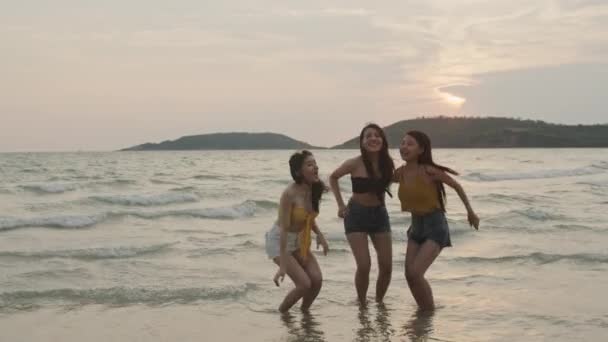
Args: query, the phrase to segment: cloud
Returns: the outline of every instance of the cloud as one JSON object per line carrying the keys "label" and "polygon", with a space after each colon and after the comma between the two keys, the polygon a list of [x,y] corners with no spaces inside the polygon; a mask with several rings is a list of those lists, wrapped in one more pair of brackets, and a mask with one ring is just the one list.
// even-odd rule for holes
{"label": "cloud", "polygon": [[589,123],[608,122],[605,102],[608,97],[608,92],[604,85],[608,83],[608,64],[575,64],[482,74],[475,77],[476,82],[470,86],[457,86],[442,88],[443,91],[462,97],[467,100],[461,110],[468,113],[482,115],[519,116],[521,117],[573,123]]}
{"label": "cloud", "polygon": [[[205,2],[187,1],[163,2],[109,0],[88,5],[75,1],[61,1],[31,6],[24,2],[3,6],[0,17],[4,24],[0,31],[2,62],[0,114],[5,119],[28,118],[32,125],[44,125],[36,118],[127,117],[129,124],[140,119],[167,117],[186,124],[173,127],[193,127],[197,119],[205,127],[225,130],[252,117],[269,119],[278,131],[296,131],[290,124],[296,116],[325,121],[330,116],[341,124],[312,131],[297,131],[300,138],[334,145],[335,136],[347,137],[361,123],[372,120],[385,124],[419,115],[502,113],[506,115],[539,115],[548,120],[571,120],[553,104],[536,104],[530,99],[514,105],[516,91],[540,94],[548,91],[534,78],[542,74],[559,95],[571,94],[559,103],[571,99],[573,104],[589,107],[576,118],[588,122],[600,120],[603,94],[581,86],[581,91],[570,88],[571,80],[581,83],[573,68],[592,80],[603,79],[598,69],[608,56],[608,2],[596,0],[499,0],[493,1],[471,0],[391,0],[372,4],[362,0],[307,1],[254,0]],[[0,127],[0,146],[16,146],[22,142],[8,139],[7,127]],[[468,99],[461,108],[449,103],[442,91]],[[288,118],[281,130],[281,114]],[[101,146],[107,142],[97,141],[90,146]],[[149,126],[155,135],[162,129]],[[73,145],[66,138],[64,146]],[[150,125],[163,120],[150,120]]]}

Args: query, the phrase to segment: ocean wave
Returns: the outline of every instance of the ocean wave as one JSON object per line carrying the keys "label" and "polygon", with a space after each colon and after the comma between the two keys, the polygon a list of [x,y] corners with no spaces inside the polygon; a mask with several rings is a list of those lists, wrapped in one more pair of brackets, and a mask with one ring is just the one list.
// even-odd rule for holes
{"label": "ocean wave", "polygon": [[507,203],[511,204],[512,203],[520,203],[533,204],[539,199],[535,196],[513,195],[514,194],[509,195],[500,193],[488,193],[490,194],[485,194],[474,196],[475,201],[482,202]]}
{"label": "ocean wave", "polygon": [[241,238],[251,236],[251,234],[247,233],[239,233],[231,235],[228,237],[233,238]]}
{"label": "ocean wave", "polygon": [[112,204],[128,206],[157,206],[161,205],[197,202],[200,198],[196,195],[191,193],[175,192],[166,193],[146,196],[144,195],[120,195],[98,196],[92,196],[91,199],[101,202]]}
{"label": "ocean wave", "polygon": [[556,229],[572,231],[591,231],[596,229],[594,228],[589,226],[578,224],[559,224],[552,226]]}
{"label": "ocean wave", "polygon": [[266,200],[248,200],[257,206],[263,209],[277,209],[279,208],[279,204],[275,202]]}
{"label": "ocean wave", "polygon": [[531,208],[527,208],[525,209],[518,209],[507,211],[491,217],[488,217],[486,221],[503,225],[508,224],[518,224],[522,222],[521,219],[527,220],[540,221],[544,222],[547,221],[556,221],[567,220],[568,217],[559,214],[555,212],[550,212],[539,209]]}
{"label": "ocean wave", "polygon": [[181,185],[180,183],[172,181],[168,181],[159,179],[150,179],[150,182],[154,184],[172,185],[177,185],[177,186]]}
{"label": "ocean wave", "polygon": [[57,216],[33,218],[24,218],[0,217],[0,231],[20,228],[31,227],[64,228],[69,229],[84,228],[92,226],[103,221],[106,217],[106,215],[74,215],[72,216]]}
{"label": "ocean wave", "polygon": [[183,288],[171,289],[118,287],[87,289],[74,289],[68,288],[39,291],[16,291],[0,293],[0,309],[10,309],[57,302],[63,302],[79,304],[96,304],[118,306],[141,304],[149,305],[178,304],[188,304],[203,301],[236,300],[243,297],[249,292],[257,289],[257,285],[250,283],[239,286],[230,286],[219,288]]}
{"label": "ocean wave", "polygon": [[31,252],[17,251],[0,251],[0,257],[27,258],[41,259],[48,258],[68,258],[86,260],[109,259],[114,259],[135,257],[150,254],[161,252],[177,243],[165,243],[148,246],[139,247],[127,246],[109,247],[91,248],[67,250],[58,250]]}
{"label": "ocean wave", "polygon": [[608,263],[608,255],[598,254],[572,254],[568,255],[558,254],[550,254],[538,252],[522,255],[512,255],[497,257],[456,257],[451,260],[459,262],[476,263],[522,263],[531,262],[539,264],[548,264],[560,261],[567,261],[582,264],[604,264]]}
{"label": "ocean wave", "polygon": [[608,161],[599,161],[592,164],[593,167],[603,169],[608,170]]}
{"label": "ocean wave", "polygon": [[596,188],[608,188],[608,183],[607,183],[604,181],[581,181],[574,184],[580,185],[584,185]]}
{"label": "ocean wave", "polygon": [[137,184],[137,180],[128,179],[124,179],[118,178],[120,179],[114,179],[112,180],[95,182],[94,184],[96,185],[109,186],[115,187],[128,185],[132,185]]}
{"label": "ocean wave", "polygon": [[[164,229],[162,230],[166,232],[179,233],[185,233],[187,234],[192,233],[196,233],[198,234],[203,233],[209,235],[215,235],[224,236],[227,234],[224,232],[220,232],[201,229],[190,229],[184,228],[182,229]],[[195,237],[188,237],[188,239],[198,239]]]}
{"label": "ocean wave", "polygon": [[67,278],[76,278],[80,280],[84,278],[89,278],[91,276],[86,268],[78,267],[80,268],[68,269],[54,269],[34,271],[19,274],[19,277],[23,278],[36,279],[63,278],[64,280]]}
{"label": "ocean wave", "polygon": [[166,217],[188,217],[204,219],[215,219],[234,220],[254,216],[260,209],[267,210],[265,206],[265,201],[258,201],[248,200],[239,204],[231,206],[225,207],[194,209],[164,210],[156,211],[134,210],[112,211],[96,215],[51,216],[50,217],[28,218],[0,217],[0,231],[7,230],[30,227],[63,228],[73,229],[80,228],[86,228],[104,222],[109,219],[123,218],[129,216],[137,217],[143,219],[156,219]]}
{"label": "ocean wave", "polygon": [[43,167],[39,167],[41,168],[25,168],[20,170],[21,173],[40,173],[48,171],[49,170]]}
{"label": "ocean wave", "polygon": [[264,179],[266,180],[261,180],[257,182],[258,184],[265,185],[281,185],[285,186],[293,182],[287,179]]}
{"label": "ocean wave", "polygon": [[255,214],[258,207],[255,201],[246,201],[237,205],[225,207],[194,209],[168,210],[164,211],[134,211],[114,212],[109,215],[112,216],[123,216],[128,215],[146,219],[153,219],[172,216],[173,217],[190,217],[206,219],[238,219],[252,216]]}
{"label": "ocean wave", "polygon": [[238,244],[237,247],[242,248],[260,248],[263,246],[251,240],[247,240],[243,242]]}
{"label": "ocean wave", "polygon": [[541,221],[556,220],[561,220],[566,218],[562,215],[545,211],[539,209],[535,209],[527,208],[529,209],[517,210],[512,210],[511,214],[519,215],[527,218],[533,220]]}
{"label": "ocean wave", "polygon": [[54,182],[63,181],[67,180],[67,177],[54,176],[49,178],[48,177],[47,181]]}
{"label": "ocean wave", "polygon": [[189,192],[196,191],[197,189],[196,187],[192,186],[181,186],[183,187],[179,187],[170,189],[170,191],[176,191]]}
{"label": "ocean wave", "polygon": [[502,283],[515,280],[512,278],[499,276],[487,274],[473,274],[469,275],[461,276],[442,278],[430,278],[433,283],[458,283],[462,282],[468,285],[472,285],[476,283],[482,282],[486,282],[490,281]]}
{"label": "ocean wave", "polygon": [[[196,245],[204,247],[190,249],[187,256],[187,257],[192,259],[203,258],[207,258],[213,256],[219,256],[228,257],[238,255],[248,251],[256,251],[254,250],[263,251],[264,249],[264,244],[249,240],[237,244],[232,246],[216,247],[209,247],[209,245],[214,245],[213,240],[219,241],[219,238],[215,238],[211,239],[188,239]],[[317,253],[322,253],[322,249],[316,250],[316,243],[314,240],[311,245],[311,251]]]}
{"label": "ocean wave", "polygon": [[20,185],[19,187],[25,190],[31,191],[36,193],[45,194],[57,194],[75,190],[77,189],[77,185],[69,183],[44,183],[42,184],[36,184]]}
{"label": "ocean wave", "polygon": [[489,173],[475,172],[467,174],[463,178],[470,181],[481,182],[488,182],[501,181],[516,180],[543,179],[592,175],[605,173],[608,168],[608,166],[601,163],[594,163],[594,164],[584,167],[572,169],[566,169],[542,170],[526,172],[502,173]]}
{"label": "ocean wave", "polygon": [[203,174],[199,175],[196,175],[191,177],[192,179],[203,180],[219,180],[223,179],[223,177],[219,175]]}
{"label": "ocean wave", "polygon": [[189,251],[188,258],[203,258],[216,255],[227,256],[231,256],[236,254],[241,253],[245,250],[263,250],[264,246],[258,243],[251,240],[247,240],[243,242],[237,244],[233,246],[219,247],[208,247],[209,242],[217,239],[200,239],[192,237],[188,240],[196,243],[196,245],[204,245],[199,242],[204,242],[205,247],[193,249]]}
{"label": "ocean wave", "polygon": [[236,249],[228,247],[217,247],[213,248],[205,247],[206,248],[201,248],[190,251],[186,257],[194,259],[201,258],[206,258],[218,255],[226,257],[235,255],[238,251]]}

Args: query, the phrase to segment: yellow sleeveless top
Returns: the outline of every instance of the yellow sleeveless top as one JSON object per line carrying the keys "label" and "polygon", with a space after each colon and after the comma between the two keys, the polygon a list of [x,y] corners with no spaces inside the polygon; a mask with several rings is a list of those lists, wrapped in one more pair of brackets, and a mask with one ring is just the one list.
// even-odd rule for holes
{"label": "yellow sleeveless top", "polygon": [[313,223],[318,213],[314,212],[310,212],[305,209],[306,208],[293,206],[291,213],[291,222],[300,225],[304,224],[304,229],[299,233],[299,237],[298,239],[300,247],[300,254],[303,259],[306,259],[308,251],[310,247],[311,243],[311,235]]}
{"label": "yellow sleeveless top", "polygon": [[404,183],[403,178],[400,176],[398,194],[401,204],[402,211],[408,211],[417,214],[426,214],[441,208],[437,190],[434,184],[428,184],[421,175],[417,175],[412,183]]}

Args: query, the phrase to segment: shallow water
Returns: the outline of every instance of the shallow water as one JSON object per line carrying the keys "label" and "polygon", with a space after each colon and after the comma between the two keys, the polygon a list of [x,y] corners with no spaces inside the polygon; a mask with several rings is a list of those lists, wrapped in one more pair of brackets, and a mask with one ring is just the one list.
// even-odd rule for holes
{"label": "shallow water", "polygon": [[[394,271],[385,306],[370,305],[365,311],[357,308],[353,283],[354,265],[332,195],[324,197],[318,223],[329,239],[331,251],[327,257],[315,251],[325,277],[323,288],[309,315],[295,310],[283,316],[275,310],[291,284],[287,281],[278,289],[271,281],[277,268],[264,255],[263,236],[276,218],[278,196],[289,181],[287,162],[291,151],[247,151],[0,154],[0,329],[9,341],[56,340],[66,341],[147,340],[233,340],[240,339],[282,341],[393,340],[481,341],[498,340],[602,341],[608,331],[608,301],[604,300],[608,278],[608,149],[485,149],[479,150],[439,149],[434,159],[461,172],[460,179],[483,223],[479,232],[467,228],[465,211],[454,192],[448,192],[448,215],[454,248],[444,250],[427,274],[439,308],[433,316],[418,315],[403,276],[405,233],[410,218],[400,212],[397,199],[387,200],[393,228]],[[324,176],[357,151],[323,151],[314,152]],[[372,266],[371,281],[375,281],[376,267]],[[373,282],[368,295],[373,298]]]}

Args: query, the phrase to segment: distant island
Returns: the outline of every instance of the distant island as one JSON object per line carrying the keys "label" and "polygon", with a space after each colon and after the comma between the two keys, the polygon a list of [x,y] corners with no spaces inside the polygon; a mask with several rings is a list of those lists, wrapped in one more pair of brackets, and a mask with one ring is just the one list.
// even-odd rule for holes
{"label": "distant island", "polygon": [[269,133],[216,133],[200,135],[185,136],[175,140],[158,143],[147,143],[123,149],[120,151],[141,151],[164,150],[246,150],[283,149],[318,149],[323,147],[316,147],[281,134]]}
{"label": "distant island", "polygon": [[[608,147],[608,125],[565,125],[553,124],[540,121],[493,117],[484,118],[448,117],[437,117],[421,118],[400,121],[384,128],[390,147],[398,147],[403,136],[408,130],[421,130],[431,137],[434,147],[453,148],[506,148],[543,147],[547,148],[566,147]],[[159,143],[147,143],[123,149],[120,151],[184,150],[252,150],[275,149],[324,149],[280,134],[270,133],[216,133],[200,135],[185,136],[178,139]],[[357,136],[331,149],[359,149],[358,135]]]}
{"label": "distant island", "polygon": [[[419,130],[429,134],[434,147],[455,148],[526,148],[540,147],[544,148],[575,147],[608,147],[608,125],[561,125],[548,123],[541,121],[494,117],[482,118],[450,117],[433,117],[400,121],[384,128],[390,147],[398,147],[405,133],[410,130]],[[339,145],[331,147],[337,149],[359,149],[359,137],[357,136]]]}

